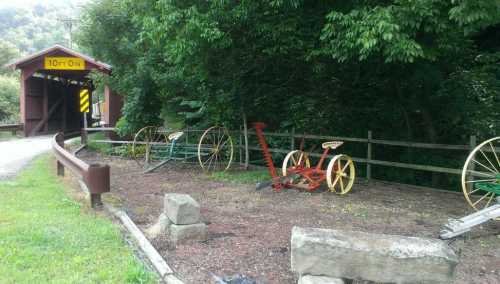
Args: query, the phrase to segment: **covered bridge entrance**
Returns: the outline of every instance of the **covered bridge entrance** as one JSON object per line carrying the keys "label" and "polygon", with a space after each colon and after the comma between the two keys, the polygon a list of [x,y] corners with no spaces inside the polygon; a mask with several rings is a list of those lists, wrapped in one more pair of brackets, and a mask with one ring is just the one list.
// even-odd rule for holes
{"label": "covered bridge entrance", "polygon": [[[92,93],[95,88],[91,79],[88,75],[93,70],[109,75],[111,74],[111,66],[75,51],[59,45],[56,45],[47,49],[20,59],[12,63],[10,67],[21,70],[20,115],[23,126],[24,136],[31,136],[62,131],[67,133],[79,131],[84,125],[81,111],[79,93],[86,88],[90,94],[89,99],[89,112],[87,116],[89,125],[91,125],[92,109]],[[105,90],[105,99],[102,117],[106,126],[114,126],[119,117],[123,98],[113,93],[106,85]]]}

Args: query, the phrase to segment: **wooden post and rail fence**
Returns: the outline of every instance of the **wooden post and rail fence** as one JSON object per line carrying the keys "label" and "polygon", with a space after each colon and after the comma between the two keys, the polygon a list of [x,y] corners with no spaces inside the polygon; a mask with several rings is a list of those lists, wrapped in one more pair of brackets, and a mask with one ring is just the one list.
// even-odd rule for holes
{"label": "wooden post and rail fence", "polygon": [[[469,144],[465,145],[460,145],[440,144],[402,141],[377,139],[373,139],[373,132],[368,130],[366,138],[345,137],[337,136],[314,135],[310,134],[296,134],[294,129],[287,133],[269,132],[264,132],[265,137],[278,137],[290,139],[290,148],[286,149],[280,148],[270,148],[270,153],[279,153],[286,154],[292,150],[296,150],[295,139],[316,140],[321,140],[326,141],[337,140],[349,142],[366,143],[366,157],[352,157],[354,162],[365,164],[366,179],[370,180],[372,177],[372,166],[374,165],[424,171],[457,175],[461,174],[462,169],[457,169],[437,166],[398,162],[373,159],[373,145],[400,146],[398,147],[445,150],[472,151],[476,146],[476,136],[470,136]],[[260,150],[259,146],[248,146],[249,150]],[[321,153],[310,153],[309,155],[313,157],[320,157]],[[253,132],[249,132],[248,135],[257,135]],[[243,155],[240,149],[240,157]],[[240,142],[240,148],[242,147]]]}
{"label": "wooden post and rail fence", "polygon": [[[373,139],[373,131],[368,131],[366,138],[362,138],[305,134],[297,134],[294,128],[289,132],[284,133],[272,132],[264,132],[265,137],[279,137],[283,139],[289,139],[290,147],[286,149],[282,148],[270,148],[270,153],[277,153],[286,154],[296,149],[296,139],[315,140],[320,140],[324,141],[337,140],[366,144],[366,156],[360,157],[352,157],[355,162],[364,164],[366,177],[367,180],[372,179],[372,166],[381,166],[423,171],[456,175],[461,175],[461,169],[450,168],[437,166],[398,162],[382,160],[373,158],[373,145],[379,145],[394,146],[410,148],[430,149],[437,150],[452,150],[466,152],[472,151],[476,146],[476,136],[470,136],[469,140],[469,144],[456,145],[414,142],[378,139]],[[239,158],[240,165],[246,165],[250,162],[249,159],[248,151],[261,151],[257,144],[245,146],[244,139],[245,135],[243,126],[238,130],[230,131],[233,139],[237,139],[234,144],[238,150],[234,156]],[[86,141],[87,131],[114,131],[115,128],[105,127],[99,128],[90,128],[82,129],[82,142]],[[203,130],[191,128],[183,129],[185,136],[184,143],[189,144],[190,132],[202,132]],[[124,144],[131,144],[133,141],[107,141],[99,140],[94,142],[101,143]],[[321,153],[310,153],[310,157],[320,157]],[[247,136],[256,136],[254,131],[248,131]]]}
{"label": "wooden post and rail fence", "polygon": [[17,134],[17,131],[22,131],[23,129],[23,124],[18,123],[16,124],[1,124],[0,127],[0,132],[6,131],[7,132],[11,132],[13,136]]}

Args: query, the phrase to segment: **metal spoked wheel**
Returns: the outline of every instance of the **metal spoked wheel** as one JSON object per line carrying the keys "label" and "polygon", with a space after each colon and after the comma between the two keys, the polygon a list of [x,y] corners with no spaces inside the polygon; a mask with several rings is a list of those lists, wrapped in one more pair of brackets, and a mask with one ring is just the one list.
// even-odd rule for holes
{"label": "metal spoked wheel", "polygon": [[132,155],[134,159],[139,165],[145,169],[148,168],[161,161],[162,157],[165,153],[165,151],[168,141],[167,137],[161,130],[161,128],[154,126],[146,126],[138,131],[134,137],[132,148]]}
{"label": "metal spoked wheel", "polygon": [[327,169],[326,178],[328,187],[330,191],[337,193],[342,195],[348,193],[351,189],[353,185],[355,178],[355,169],[354,164],[351,157],[341,154],[333,157],[329,163]]}
{"label": "metal spoked wheel", "polygon": [[295,150],[288,153],[285,158],[282,165],[282,174],[283,176],[287,176],[289,171],[292,170],[307,168],[310,168],[310,162],[308,157],[306,153],[300,150]]}
{"label": "metal spoked wheel", "polygon": [[495,204],[495,197],[500,195],[500,137],[496,137],[485,141],[477,146],[469,155],[463,167],[461,179],[462,187],[466,201],[470,206],[476,210],[481,210],[491,205]]}
{"label": "metal spoked wheel", "polygon": [[225,127],[214,126],[207,129],[200,138],[198,146],[198,160],[202,169],[207,172],[220,171],[224,171],[230,168],[233,159],[234,149],[232,139],[228,131]]}
{"label": "metal spoked wheel", "polygon": [[298,188],[309,191],[312,191],[317,188],[317,185],[311,180],[305,177],[298,175],[294,175],[294,172],[300,171],[307,168],[311,167],[309,158],[306,152],[299,150],[293,150],[287,154],[283,162],[282,167],[282,175],[291,177],[288,181],[290,184]]}

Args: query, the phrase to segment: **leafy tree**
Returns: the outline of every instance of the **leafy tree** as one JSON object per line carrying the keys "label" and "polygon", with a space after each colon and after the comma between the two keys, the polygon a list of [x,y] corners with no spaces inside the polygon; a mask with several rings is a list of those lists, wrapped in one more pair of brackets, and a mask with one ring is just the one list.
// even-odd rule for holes
{"label": "leafy tree", "polygon": [[[365,135],[370,128],[378,137],[445,143],[465,143],[469,134],[479,134],[483,139],[500,132],[499,100],[500,93],[498,62],[500,25],[499,0],[385,0],[337,1],[263,0],[245,1],[149,0],[135,1],[96,0],[85,9],[79,43],[93,54],[114,66],[112,86],[126,97],[124,128],[131,131],[147,124],[157,124],[174,111],[188,123],[201,125],[220,123],[236,128],[241,122],[243,112],[252,121],[265,121],[273,127],[283,129],[294,127],[299,131],[354,136]],[[406,155],[411,161],[428,160],[429,156],[392,150],[383,154],[397,160]]]}

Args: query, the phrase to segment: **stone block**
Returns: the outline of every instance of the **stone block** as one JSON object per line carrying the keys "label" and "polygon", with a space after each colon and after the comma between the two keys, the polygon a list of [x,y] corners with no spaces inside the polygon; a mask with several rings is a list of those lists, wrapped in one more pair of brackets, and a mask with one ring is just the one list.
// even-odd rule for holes
{"label": "stone block", "polygon": [[335,278],[324,276],[302,275],[299,279],[298,284],[345,284],[344,280],[339,278]]}
{"label": "stone block", "polygon": [[169,226],[170,226],[172,222],[169,219],[165,213],[161,213],[156,223],[151,226],[147,229],[145,231],[145,235],[150,239],[154,239],[161,235],[168,235],[169,230]]}
{"label": "stone block", "polygon": [[164,211],[172,223],[179,225],[195,224],[199,222],[200,218],[200,205],[193,198],[186,194],[166,194],[164,198]]}
{"label": "stone block", "polygon": [[356,279],[387,283],[449,283],[453,281],[455,268],[458,263],[458,258],[451,248],[442,241],[437,239],[421,238],[335,230],[294,227],[292,231],[291,244],[291,262],[292,270],[302,275],[318,275],[349,279]]}
{"label": "stone block", "polygon": [[198,224],[182,225],[171,224],[169,232],[170,236],[170,240],[176,244],[184,241],[191,240],[196,240],[203,241],[207,239],[208,234],[207,229],[207,225],[203,223],[196,223]]}

